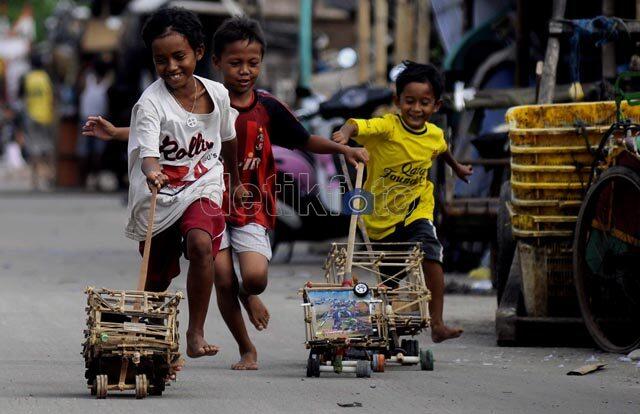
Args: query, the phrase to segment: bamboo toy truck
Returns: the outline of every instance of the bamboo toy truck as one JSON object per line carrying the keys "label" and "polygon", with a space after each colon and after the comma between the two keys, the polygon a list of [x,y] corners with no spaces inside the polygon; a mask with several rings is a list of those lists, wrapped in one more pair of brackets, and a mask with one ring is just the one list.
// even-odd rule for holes
{"label": "bamboo toy truck", "polygon": [[[406,364],[420,363],[423,370],[433,370],[433,353],[429,350],[419,351],[418,341],[405,339],[399,343],[398,338],[403,335],[415,335],[430,324],[427,304],[430,298],[421,267],[422,255],[419,243],[355,243],[355,231],[359,217],[355,212],[351,218],[348,243],[333,243],[324,267],[325,282],[308,282],[301,290],[306,328],[306,347],[311,350],[307,363],[307,376],[319,377],[321,372],[355,372],[357,377],[369,377],[372,369],[376,372],[383,372],[387,362]],[[357,171],[356,188],[360,188],[362,183],[363,165],[359,164]],[[380,266],[393,269],[390,277],[382,273]],[[351,274],[355,267],[357,275]]]}
{"label": "bamboo toy truck", "polygon": [[178,305],[183,296],[182,292],[144,292],[146,279],[157,193],[155,188],[152,193],[145,247],[138,283],[137,290],[120,290],[87,288],[87,325],[83,347],[87,381],[91,394],[99,398],[106,398],[108,391],[135,390],[136,399],[145,398],[148,394],[161,395],[168,383],[171,373],[171,365],[179,361]]}

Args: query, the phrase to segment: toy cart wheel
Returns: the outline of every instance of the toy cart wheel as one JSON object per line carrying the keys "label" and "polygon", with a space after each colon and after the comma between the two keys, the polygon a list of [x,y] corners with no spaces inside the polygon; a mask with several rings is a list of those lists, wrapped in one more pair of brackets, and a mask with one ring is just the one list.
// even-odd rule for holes
{"label": "toy cart wheel", "polygon": [[163,380],[156,380],[149,389],[149,395],[156,396],[161,396],[163,392],[165,389],[165,381]]}
{"label": "toy cart wheel", "polygon": [[147,378],[145,374],[138,374],[140,375],[136,375],[135,384],[136,399],[142,399],[146,397],[148,392],[148,383]]}
{"label": "toy cart wheel", "polygon": [[359,297],[363,297],[367,295],[369,291],[369,288],[367,284],[360,282],[353,287],[353,291],[355,295]]}
{"label": "toy cart wheel", "polygon": [[404,339],[402,339],[401,342],[400,346],[406,355],[409,355],[409,347],[408,342],[409,344],[410,340]]}
{"label": "toy cart wheel", "polygon": [[384,372],[386,359],[384,354],[376,354],[378,353],[372,355],[372,366],[373,372]]}
{"label": "toy cart wheel", "polygon": [[421,369],[424,370],[429,371],[433,371],[434,369],[434,357],[433,353],[431,349],[422,349],[424,350],[420,350],[420,356],[419,354]]}
{"label": "toy cart wheel", "polygon": [[356,370],[356,376],[359,378],[369,378],[371,375],[371,367],[368,361],[363,360],[359,360],[357,361]]}
{"label": "toy cart wheel", "polygon": [[319,377],[320,375],[320,356],[316,354],[312,353],[310,353],[307,363],[307,367],[306,376],[309,377]]}
{"label": "toy cart wheel", "polygon": [[94,376],[92,381],[91,379],[89,382],[91,384],[90,391],[90,392],[92,396],[96,396],[97,394],[97,385],[96,376]]}
{"label": "toy cart wheel", "polygon": [[98,399],[102,399],[106,398],[107,394],[108,386],[108,379],[107,375],[101,374],[103,375],[97,375],[94,381],[94,386],[91,388],[95,388],[96,392],[94,394],[92,389],[92,395],[95,395]]}
{"label": "toy cart wheel", "polygon": [[412,340],[410,341],[411,345],[410,347],[411,351],[409,354],[411,356],[419,356],[420,349],[418,340]]}

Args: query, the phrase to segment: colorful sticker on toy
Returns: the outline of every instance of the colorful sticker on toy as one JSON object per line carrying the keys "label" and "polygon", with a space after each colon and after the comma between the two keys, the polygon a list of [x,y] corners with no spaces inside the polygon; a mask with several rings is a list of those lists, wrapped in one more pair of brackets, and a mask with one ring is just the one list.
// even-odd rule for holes
{"label": "colorful sticker on toy", "polygon": [[369,294],[363,297],[356,297],[352,290],[337,290],[335,291],[324,290],[320,291],[308,291],[308,297],[315,315],[314,333],[317,339],[328,339],[344,337],[353,337],[366,336],[372,334],[372,326],[370,318],[371,313],[370,306],[371,295]]}

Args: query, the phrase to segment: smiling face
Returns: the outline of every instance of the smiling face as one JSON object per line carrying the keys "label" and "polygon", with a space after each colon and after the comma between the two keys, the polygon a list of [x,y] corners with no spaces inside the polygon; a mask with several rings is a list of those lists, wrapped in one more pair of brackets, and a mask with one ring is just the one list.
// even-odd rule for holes
{"label": "smiling face", "polygon": [[165,82],[169,89],[175,90],[190,86],[193,83],[192,76],[196,66],[196,62],[201,59],[204,53],[204,49],[202,46],[194,50],[189,43],[185,36],[176,32],[170,31],[164,36],[154,39],[151,45],[155,68],[158,74]]}
{"label": "smiling face", "polygon": [[261,44],[257,42],[250,42],[247,40],[238,40],[225,46],[220,56],[214,56],[214,66],[222,72],[225,87],[234,95],[239,96],[249,93],[252,89],[260,73],[263,51]]}
{"label": "smiling face", "polygon": [[435,97],[432,86],[429,82],[410,82],[404,88],[399,97],[395,97],[396,106],[400,109],[402,119],[406,125],[415,130],[420,130],[424,128],[425,123],[429,120],[433,113],[437,112],[443,102]]}

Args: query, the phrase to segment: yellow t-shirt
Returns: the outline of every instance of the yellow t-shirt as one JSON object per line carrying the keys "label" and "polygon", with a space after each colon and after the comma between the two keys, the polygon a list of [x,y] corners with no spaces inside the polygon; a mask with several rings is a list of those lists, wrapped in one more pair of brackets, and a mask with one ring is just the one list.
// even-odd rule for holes
{"label": "yellow t-shirt", "polygon": [[53,89],[51,81],[47,73],[42,70],[34,70],[27,74],[24,81],[26,108],[27,113],[32,120],[44,125],[48,125],[52,123],[53,119]]}
{"label": "yellow t-shirt", "polygon": [[347,121],[357,124],[359,134],[353,139],[365,147],[371,156],[367,166],[367,177],[363,188],[373,195],[373,211],[363,217],[369,236],[376,241],[393,233],[397,224],[407,225],[420,218],[433,220],[434,199],[433,194],[433,185],[428,179],[428,172],[434,158],[448,149],[442,130],[433,124],[427,122],[423,130],[415,131],[409,128],[397,114],[388,114],[382,117],[364,120],[360,119],[351,119]]}

